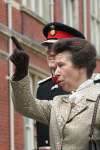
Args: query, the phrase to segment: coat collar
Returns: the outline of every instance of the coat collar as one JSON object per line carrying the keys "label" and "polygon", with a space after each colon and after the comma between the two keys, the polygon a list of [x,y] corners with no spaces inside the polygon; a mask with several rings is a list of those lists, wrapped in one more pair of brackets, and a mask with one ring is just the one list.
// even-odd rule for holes
{"label": "coat collar", "polygon": [[74,107],[72,107],[72,103],[68,101],[68,95],[64,95],[59,97],[60,98],[60,102],[58,103],[57,104],[56,109],[55,107],[56,117],[57,123],[59,127],[60,136],[61,134],[62,136],[62,132],[64,127],[66,123],[70,121],[77,115],[83,111],[88,108],[88,106],[86,100],[86,98],[85,100],[83,96]]}
{"label": "coat collar", "polygon": [[[88,108],[88,105],[85,97],[81,97],[75,105],[73,108],[73,105],[72,105],[71,113],[70,113],[69,120],[68,121],[72,120],[76,115],[79,115],[82,112]],[[73,103],[72,103],[73,104]]]}
{"label": "coat collar", "polygon": [[[73,105],[73,102],[69,102],[69,95],[65,96],[62,97],[62,101],[67,102],[65,103],[70,103],[71,105],[71,109],[68,121],[72,120],[76,115],[80,114],[80,113],[88,108],[88,102],[87,101],[95,102],[97,97],[100,92],[100,84],[98,85],[94,85],[88,88],[89,89],[84,89],[83,93],[84,91],[84,96],[79,97],[77,101],[76,100],[76,104]],[[96,92],[93,92],[94,91]]]}
{"label": "coat collar", "polygon": [[[68,96],[66,97],[62,97],[62,99],[63,101],[71,106],[70,110],[70,114],[68,120],[68,121],[72,120],[75,116],[79,114],[83,111],[88,108],[87,100],[84,96],[80,97],[80,98],[76,104],[72,102],[69,102]],[[64,117],[64,116],[62,113],[63,117]],[[67,110],[66,109],[66,111],[67,111]]]}
{"label": "coat collar", "polygon": [[62,130],[65,124],[69,117],[71,109],[71,104],[65,101],[62,101],[66,99],[66,97],[68,97],[66,94],[65,96],[63,95],[59,96],[57,96],[56,99],[57,99],[57,103],[55,107],[55,113],[58,126],[58,128],[61,136],[62,134]]}

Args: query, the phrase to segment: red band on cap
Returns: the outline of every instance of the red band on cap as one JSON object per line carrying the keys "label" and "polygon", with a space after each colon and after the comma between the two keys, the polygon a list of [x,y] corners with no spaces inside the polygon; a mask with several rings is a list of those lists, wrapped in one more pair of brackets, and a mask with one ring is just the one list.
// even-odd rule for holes
{"label": "red band on cap", "polygon": [[75,36],[69,33],[62,31],[56,31],[55,35],[51,35],[51,33],[49,31],[47,39],[51,39],[56,38],[57,39],[64,38],[68,38],[75,37]]}

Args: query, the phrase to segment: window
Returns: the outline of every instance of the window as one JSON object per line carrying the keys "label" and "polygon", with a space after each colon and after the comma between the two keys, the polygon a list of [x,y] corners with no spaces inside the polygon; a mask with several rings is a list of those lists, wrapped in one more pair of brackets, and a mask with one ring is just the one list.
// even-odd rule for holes
{"label": "window", "polygon": [[62,0],[62,5],[63,9],[62,7],[63,13],[63,19],[64,23],[70,26],[74,27],[78,29],[79,27],[79,11],[78,2],[79,4],[78,0]]}
{"label": "window", "polygon": [[39,16],[46,20],[46,21],[50,21],[52,16],[51,15],[52,4],[52,0],[23,0],[23,5],[25,6],[29,9],[35,13]]}
{"label": "window", "polygon": [[[25,142],[25,150],[30,150],[37,149],[37,140],[36,125],[36,121],[33,119],[29,119],[31,118],[24,117],[24,131],[25,137],[24,135],[25,140],[24,144]],[[41,77],[36,74],[30,74],[30,78],[31,82],[30,81],[31,85],[31,90],[33,95],[35,96],[36,95],[37,83],[40,79],[41,81]]]}
{"label": "window", "polygon": [[97,53],[100,57],[100,0],[94,0],[96,1],[92,0],[90,1],[91,3],[90,7],[91,9],[91,42],[95,45],[97,50]]}
{"label": "window", "polygon": [[35,144],[34,143],[35,141],[34,136],[35,138],[34,133],[34,120],[30,119],[26,117],[24,117],[24,121],[25,129],[24,133],[25,135],[24,136],[25,140],[24,144],[25,142],[25,150],[29,150],[32,149],[30,150],[35,149]]}

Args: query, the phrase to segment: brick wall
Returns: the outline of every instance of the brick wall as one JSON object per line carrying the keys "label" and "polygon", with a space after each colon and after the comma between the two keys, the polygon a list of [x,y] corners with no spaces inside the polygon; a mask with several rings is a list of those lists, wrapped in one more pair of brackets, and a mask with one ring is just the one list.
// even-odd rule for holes
{"label": "brick wall", "polygon": [[0,3],[0,22],[3,22],[1,23],[7,24],[7,8],[5,4],[4,0],[1,0]]}
{"label": "brick wall", "polygon": [[7,150],[9,149],[9,135],[10,137],[9,132],[9,99],[8,95],[9,96],[8,84],[7,77],[6,79],[8,72],[8,65],[7,61],[3,60],[0,60],[0,149]]}

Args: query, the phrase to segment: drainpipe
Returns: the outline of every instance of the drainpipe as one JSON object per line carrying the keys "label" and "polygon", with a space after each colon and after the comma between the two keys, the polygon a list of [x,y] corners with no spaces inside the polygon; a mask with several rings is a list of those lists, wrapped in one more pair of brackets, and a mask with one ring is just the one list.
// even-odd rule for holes
{"label": "drainpipe", "polygon": [[[10,150],[14,150],[14,110],[11,96],[12,88],[11,90],[11,86],[9,83],[9,103],[10,107],[9,105],[10,109],[9,107],[10,111],[9,109],[10,117]],[[12,6],[13,0],[7,0],[8,8],[8,27],[11,32],[12,29]],[[11,55],[13,47],[12,46],[12,41],[10,37],[9,40],[8,46],[9,50],[9,55]],[[9,76],[11,76],[13,72],[13,66],[11,62],[9,60]]]}

